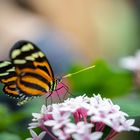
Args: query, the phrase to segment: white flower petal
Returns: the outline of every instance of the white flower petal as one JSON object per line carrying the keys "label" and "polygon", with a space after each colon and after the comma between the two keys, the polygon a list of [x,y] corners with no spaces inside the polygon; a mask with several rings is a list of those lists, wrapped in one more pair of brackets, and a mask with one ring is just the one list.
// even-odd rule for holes
{"label": "white flower petal", "polygon": [[44,124],[47,126],[52,126],[56,125],[56,121],[54,120],[47,120],[49,121],[45,121]]}
{"label": "white flower petal", "polygon": [[47,110],[47,108],[44,104],[41,109],[41,113],[45,113]]}
{"label": "white flower petal", "polygon": [[34,123],[30,123],[28,129],[31,129],[36,128],[40,125],[36,122]]}
{"label": "white flower petal", "polygon": [[33,138],[38,136],[37,135],[37,134],[31,129],[30,128],[30,133]]}
{"label": "white flower petal", "polygon": [[33,138],[28,138],[25,140],[33,140]]}
{"label": "white flower petal", "polygon": [[32,116],[39,119],[40,117],[41,119],[41,114],[37,113],[32,113]]}
{"label": "white flower petal", "polygon": [[100,139],[102,137],[103,133],[101,132],[95,132],[91,134],[91,138],[94,138],[96,140]]}
{"label": "white flower petal", "polygon": [[46,132],[44,131],[40,133],[39,136],[40,139],[43,139],[44,135],[45,137]]}
{"label": "white flower petal", "polygon": [[130,120],[126,120],[126,123],[129,125],[133,125],[135,121],[134,119],[128,119]]}

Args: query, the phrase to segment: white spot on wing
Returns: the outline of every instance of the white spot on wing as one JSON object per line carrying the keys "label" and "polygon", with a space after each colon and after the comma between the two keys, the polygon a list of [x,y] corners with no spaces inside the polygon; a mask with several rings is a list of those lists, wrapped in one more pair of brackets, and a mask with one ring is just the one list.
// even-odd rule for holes
{"label": "white spot on wing", "polygon": [[34,58],[38,58],[38,53],[33,53],[32,55]]}
{"label": "white spot on wing", "polygon": [[12,63],[8,61],[3,61],[3,63],[0,63],[0,68],[7,66]]}
{"label": "white spot on wing", "polygon": [[34,54],[33,52],[32,57],[36,58],[40,57],[44,57],[44,54],[40,51],[35,53]]}
{"label": "white spot on wing", "polygon": [[20,59],[16,59],[15,61],[14,59],[14,64],[25,64],[26,62],[26,60]]}
{"label": "white spot on wing", "polygon": [[13,50],[11,55],[12,59],[16,58],[17,56],[21,54],[21,53],[20,49],[16,49],[14,50]]}
{"label": "white spot on wing", "polygon": [[44,55],[41,51],[39,53],[38,51],[38,55],[41,57],[44,57]]}
{"label": "white spot on wing", "polygon": [[8,73],[0,73],[0,76],[4,76],[10,74]]}
{"label": "white spot on wing", "polygon": [[24,58],[27,60],[34,61],[35,59],[35,58],[31,56],[28,56]]}
{"label": "white spot on wing", "polygon": [[26,52],[24,51],[29,51],[33,49],[34,49],[33,44],[32,46],[29,42],[29,44],[25,45],[21,48],[21,51]]}
{"label": "white spot on wing", "polygon": [[11,67],[13,68],[7,70],[8,72],[15,71],[15,67]]}

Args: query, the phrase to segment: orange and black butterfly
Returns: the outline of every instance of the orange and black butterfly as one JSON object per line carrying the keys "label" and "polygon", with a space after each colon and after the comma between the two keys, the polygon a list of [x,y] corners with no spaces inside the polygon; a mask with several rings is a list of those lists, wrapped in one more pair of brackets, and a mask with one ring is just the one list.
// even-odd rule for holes
{"label": "orange and black butterfly", "polygon": [[[18,41],[13,47],[10,52],[10,55],[11,61],[0,61],[0,82],[4,84],[4,88],[3,89],[5,93],[9,96],[18,100],[18,105],[21,105],[25,103],[35,97],[43,95],[49,95],[46,97],[52,96],[51,95],[55,90],[56,92],[60,89],[64,87],[64,88],[68,93],[68,88],[65,84],[61,82],[61,79],[64,78],[70,77],[70,76],[89,69],[93,68],[95,66],[88,67],[77,72],[70,74],[66,75],[61,78],[54,78],[54,74],[50,64],[44,53],[39,49],[36,45],[29,41]],[[58,83],[62,83],[60,87],[57,87]],[[59,94],[56,95],[59,97]]]}
{"label": "orange and black butterfly", "polygon": [[55,90],[57,85],[60,81],[59,79],[55,79],[54,76],[53,71],[50,65],[48,60],[45,55],[36,45],[31,42],[27,41],[18,41],[13,47],[10,52],[10,55],[11,61],[0,61],[0,82],[4,83],[5,84],[3,89],[5,93],[9,96],[13,98],[18,99],[18,105],[21,105],[25,103],[29,100],[37,96],[39,96],[43,95],[47,93],[51,93]]}

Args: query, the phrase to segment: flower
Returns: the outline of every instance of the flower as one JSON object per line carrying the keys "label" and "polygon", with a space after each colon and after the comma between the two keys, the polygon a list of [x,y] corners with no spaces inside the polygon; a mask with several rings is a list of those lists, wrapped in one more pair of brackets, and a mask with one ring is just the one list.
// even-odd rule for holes
{"label": "flower", "polygon": [[76,140],[98,140],[102,137],[102,133],[100,132],[92,132],[94,133],[90,133],[78,134],[73,134],[73,136],[72,137]]}
{"label": "flower", "polygon": [[140,50],[138,50],[135,55],[136,56],[129,56],[121,59],[120,64],[121,66],[129,70],[135,71],[140,70]]}
{"label": "flower", "polygon": [[52,127],[52,130],[55,135],[62,139],[66,139],[67,137],[68,136],[64,133],[63,132],[61,129],[67,124],[70,122],[70,117],[69,119],[70,113],[68,112],[61,113],[59,110],[54,109],[54,112],[52,112],[52,117],[53,119],[52,120],[48,120],[44,122],[44,125],[50,127]]}
{"label": "flower", "polygon": [[90,132],[92,127],[93,127],[93,124],[89,123],[85,123],[82,121],[78,122],[77,124],[71,123],[69,123],[67,124],[65,130],[64,128],[65,133],[69,134],[73,133],[77,133],[81,134],[88,133]]}
{"label": "flower", "polygon": [[69,119],[70,113],[68,112],[61,113],[59,110],[54,110],[53,114],[52,112],[52,117],[53,119],[45,121],[44,124],[44,125],[53,127],[53,129],[58,129],[62,127],[62,126],[66,124],[71,120]]}
{"label": "flower", "polygon": [[46,133],[45,131],[41,132],[38,136],[32,129],[30,129],[30,133],[32,137],[33,138],[28,138],[25,140],[42,140]]}
{"label": "flower", "polygon": [[140,85],[140,50],[138,50],[135,55],[136,56],[129,56],[121,59],[120,64],[123,68],[127,69],[133,72],[133,76],[132,74],[133,77],[133,80],[134,86],[136,90],[138,89],[139,91]]}
{"label": "flower", "polygon": [[49,112],[50,108],[49,105],[47,108],[44,104],[41,109],[41,112],[39,113],[32,113],[32,115],[34,118],[32,120],[33,122],[29,124],[29,129],[31,129],[41,126],[44,122],[44,120],[48,119],[52,116],[46,113]]}
{"label": "flower", "polygon": [[[134,121],[134,119],[127,119],[128,115],[128,114],[120,110],[120,107],[112,102],[110,99],[104,98],[103,98],[99,95],[93,95],[93,97],[88,97],[85,95],[74,98],[70,98],[61,103],[57,104],[53,104],[47,107],[43,105],[41,109],[41,113],[33,113],[33,118],[32,120],[33,122],[29,124],[29,128],[32,128],[39,127],[44,131],[46,131],[49,135],[55,139],[67,140],[73,138],[77,140],[77,139],[86,140],[97,140],[101,138],[104,139],[108,139],[108,140],[115,136],[118,133],[124,131],[139,131],[140,129],[134,126],[133,127]],[[107,127],[110,131],[105,135],[104,134],[104,133]],[[51,129],[51,133],[49,133],[48,128]]]}

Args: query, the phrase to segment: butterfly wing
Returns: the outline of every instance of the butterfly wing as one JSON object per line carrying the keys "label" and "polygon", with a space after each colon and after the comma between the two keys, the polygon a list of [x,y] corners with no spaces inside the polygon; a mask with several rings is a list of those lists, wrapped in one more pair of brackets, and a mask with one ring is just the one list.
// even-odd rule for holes
{"label": "butterfly wing", "polygon": [[10,53],[10,57],[15,67],[15,70],[17,74],[17,82],[16,80],[17,87],[25,96],[26,97],[39,96],[44,94],[49,91],[51,87],[53,84],[54,79],[54,75],[51,67],[45,55],[36,45],[31,42],[27,41],[20,41],[15,44]]}
{"label": "butterfly wing", "polygon": [[19,93],[16,88],[16,82],[17,76],[15,71],[15,67],[13,65],[10,61],[0,61],[0,82],[4,84],[5,84],[3,89],[5,93],[6,94],[11,97],[14,98],[19,98]]}

